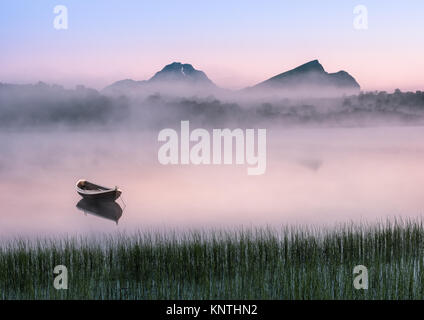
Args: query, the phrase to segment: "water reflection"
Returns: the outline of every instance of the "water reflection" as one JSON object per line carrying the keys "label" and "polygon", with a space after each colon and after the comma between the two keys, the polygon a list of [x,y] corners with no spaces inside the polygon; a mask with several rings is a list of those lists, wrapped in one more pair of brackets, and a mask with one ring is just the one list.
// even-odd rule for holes
{"label": "water reflection", "polygon": [[113,201],[91,201],[86,199],[82,199],[77,203],[76,207],[82,211],[86,214],[87,212],[94,215],[116,222],[118,225],[118,220],[122,217],[123,210],[119,204]]}
{"label": "water reflection", "polygon": [[[78,132],[0,133],[0,141],[0,172],[0,237],[111,233],[166,228],[229,228],[243,226],[278,226],[290,224],[315,225],[367,221],[372,222],[393,217],[411,218],[420,217],[424,211],[423,191],[424,177],[424,127],[379,128],[290,129],[276,129],[267,133],[267,169],[264,175],[254,177],[246,175],[245,166],[229,165],[215,166],[209,165],[163,166],[157,161],[157,133]],[[125,191],[124,197],[129,207],[118,201],[125,214],[125,219],[120,218],[121,212],[115,203],[95,205],[82,203],[82,210],[105,218],[88,217],[74,207],[81,198],[73,189],[75,181],[81,177],[89,177],[94,181],[116,181]],[[119,220],[119,228],[111,222]],[[25,202],[21,199],[25,189]]]}

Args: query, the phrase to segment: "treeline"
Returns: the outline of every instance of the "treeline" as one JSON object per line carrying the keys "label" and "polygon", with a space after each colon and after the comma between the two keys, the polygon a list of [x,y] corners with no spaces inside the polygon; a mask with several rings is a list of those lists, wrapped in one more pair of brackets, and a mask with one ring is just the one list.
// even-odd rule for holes
{"label": "treeline", "polygon": [[287,122],[292,122],[301,123],[308,122],[323,123],[339,122],[359,125],[385,122],[407,124],[419,124],[424,123],[424,92],[420,91],[412,92],[401,92],[398,88],[394,93],[380,92],[363,92],[357,95],[338,98],[292,100],[286,99],[278,102],[270,103],[264,103],[256,108],[257,113],[264,118],[280,119]]}
{"label": "treeline", "polygon": [[40,82],[38,84],[32,85],[0,84],[0,127],[59,125],[63,124],[68,125],[103,124],[113,121],[117,121],[121,120],[127,116],[129,112],[128,98],[122,97],[109,97],[101,94],[96,90],[78,86],[74,90],[69,90],[57,85],[50,85]]}
{"label": "treeline", "polygon": [[424,92],[420,91],[412,92],[402,92],[397,88],[394,93],[380,92],[370,92],[362,93],[356,96],[348,97],[343,100],[343,109],[352,111],[359,110],[382,111],[402,111],[417,112],[421,113],[424,109]]}
{"label": "treeline", "polygon": [[112,95],[80,86],[71,90],[55,85],[48,85],[41,82],[34,85],[24,85],[0,84],[0,128],[27,126],[63,125],[72,126],[103,125],[130,125],[139,128],[158,128],[178,123],[182,120],[189,120],[200,126],[229,126],[252,126],[314,124],[369,125],[380,123],[424,124],[424,92],[402,92],[398,90],[392,93],[382,92],[367,92],[356,95],[336,98],[269,99],[252,101],[244,97],[238,97],[219,99],[213,96],[205,97],[178,97],[160,93],[143,96]]}

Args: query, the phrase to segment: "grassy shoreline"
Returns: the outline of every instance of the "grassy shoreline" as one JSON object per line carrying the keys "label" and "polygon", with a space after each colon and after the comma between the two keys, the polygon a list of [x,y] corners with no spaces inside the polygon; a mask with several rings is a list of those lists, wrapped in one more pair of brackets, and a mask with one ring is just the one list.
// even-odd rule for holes
{"label": "grassy shoreline", "polygon": [[[168,234],[149,232],[115,237],[48,239],[33,241],[21,239],[0,243],[0,299],[424,299],[424,224],[420,221],[397,221],[373,225],[346,225],[331,229],[315,229],[296,227],[279,229],[261,228],[246,230],[222,231],[217,230]],[[69,289],[59,291],[53,288],[53,270],[56,265],[66,265],[69,273]],[[369,290],[356,290],[353,286],[353,268],[357,265],[367,266],[369,275]]]}

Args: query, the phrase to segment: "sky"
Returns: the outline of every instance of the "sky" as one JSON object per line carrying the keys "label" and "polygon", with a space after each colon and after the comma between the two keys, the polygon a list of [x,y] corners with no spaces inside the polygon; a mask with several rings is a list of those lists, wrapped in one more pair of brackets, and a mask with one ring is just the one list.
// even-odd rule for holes
{"label": "sky", "polygon": [[[219,86],[235,89],[253,85],[311,60],[318,59],[328,72],[347,71],[359,82],[363,90],[424,90],[424,84],[424,0],[397,1],[361,0],[282,1],[216,0],[212,1],[176,0],[141,1],[133,0],[54,0],[1,0],[0,5],[0,82],[15,83],[31,83],[41,81],[72,87],[78,84],[100,89],[118,80],[130,78],[136,80],[148,79],[167,64],[175,61],[192,64],[195,68],[203,71]],[[68,11],[68,29],[54,29],[53,21],[57,15],[53,10],[56,5],[65,5]],[[368,28],[359,30],[354,27],[355,14],[353,9],[358,5],[364,5],[368,12]]]}

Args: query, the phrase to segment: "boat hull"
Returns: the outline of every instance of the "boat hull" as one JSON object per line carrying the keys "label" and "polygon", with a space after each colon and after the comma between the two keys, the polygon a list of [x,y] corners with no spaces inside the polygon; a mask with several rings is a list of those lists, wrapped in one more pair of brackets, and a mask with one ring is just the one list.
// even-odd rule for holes
{"label": "boat hull", "polygon": [[114,189],[105,187],[89,182],[85,180],[79,180],[76,185],[76,190],[79,195],[85,199],[93,201],[114,201],[118,199],[121,195],[122,191],[116,187]]}
{"label": "boat hull", "polygon": [[95,200],[104,201],[113,201],[117,200],[120,196],[122,191],[118,190],[110,190],[110,191],[98,193],[87,193],[79,191],[77,191],[79,195],[83,197],[85,199],[95,201]]}

